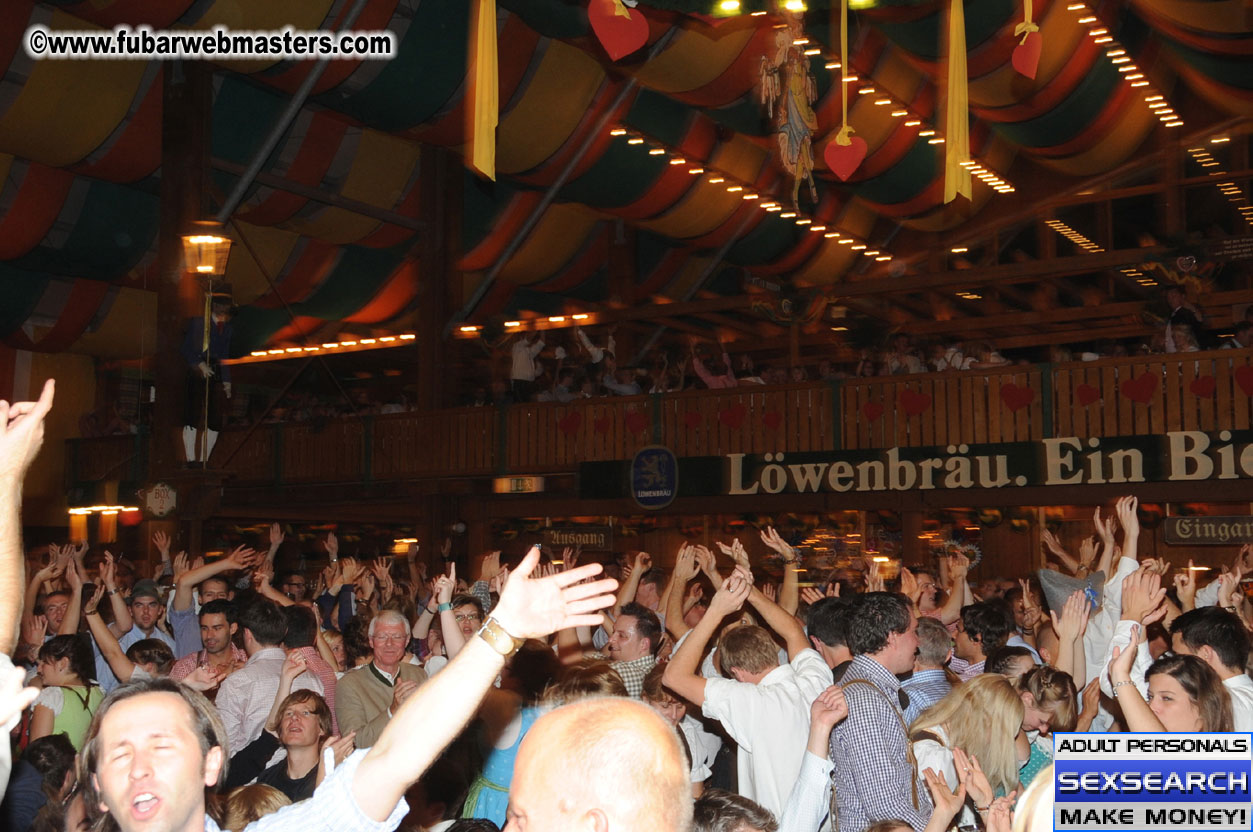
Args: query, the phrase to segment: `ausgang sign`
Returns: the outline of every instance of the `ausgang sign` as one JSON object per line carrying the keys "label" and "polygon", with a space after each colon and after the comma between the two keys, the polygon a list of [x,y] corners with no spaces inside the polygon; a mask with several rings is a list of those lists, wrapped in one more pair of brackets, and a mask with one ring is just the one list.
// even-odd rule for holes
{"label": "ausgang sign", "polygon": [[1253,541],[1253,518],[1246,516],[1192,516],[1163,518],[1162,525],[1165,543],[1172,545],[1234,545]]}
{"label": "ausgang sign", "polygon": [[[1105,438],[1058,437],[1032,442],[931,447],[897,447],[873,450],[748,454],[685,458],[678,461],[678,496],[743,496],[786,493],[850,493],[973,489],[1253,479],[1253,431],[1207,433],[1195,431],[1175,431],[1157,435]],[[584,463],[580,468],[580,495],[585,498],[621,497],[622,462]]]}
{"label": "ausgang sign", "polygon": [[543,539],[544,545],[552,549],[556,549],[579,546],[586,550],[599,551],[612,551],[613,527],[605,526],[587,527],[555,527],[543,529]]}

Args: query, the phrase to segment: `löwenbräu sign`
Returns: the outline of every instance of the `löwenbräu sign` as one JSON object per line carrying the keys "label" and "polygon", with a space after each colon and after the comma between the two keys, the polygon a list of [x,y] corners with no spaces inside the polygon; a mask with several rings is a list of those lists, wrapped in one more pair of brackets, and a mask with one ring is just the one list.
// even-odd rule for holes
{"label": "l\u00f6wenbr\u00e4u sign", "polygon": [[[788,493],[854,493],[919,490],[943,490],[1253,479],[1253,431],[1207,433],[1195,431],[1175,431],[1158,435],[1105,438],[1058,437],[1031,442],[935,447],[898,447],[871,450],[749,454],[680,458],[678,497],[754,495]],[[628,461],[582,463],[580,467],[580,498],[607,499],[628,496]]]}

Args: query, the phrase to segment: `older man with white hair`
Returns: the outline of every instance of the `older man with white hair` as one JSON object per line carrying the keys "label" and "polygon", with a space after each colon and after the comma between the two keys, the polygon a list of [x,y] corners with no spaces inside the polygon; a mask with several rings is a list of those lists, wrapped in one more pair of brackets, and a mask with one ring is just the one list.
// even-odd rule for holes
{"label": "older man with white hair", "polygon": [[358,747],[372,746],[401,704],[427,680],[427,674],[421,667],[403,661],[409,638],[409,624],[402,614],[393,610],[384,610],[374,617],[368,631],[373,657],[370,662],[344,675],[337,684],[335,709],[340,733],[357,732],[356,743]]}
{"label": "older man with white hair", "polygon": [[538,719],[521,742],[511,787],[505,832],[688,832],[693,809],[689,771],[675,731],[648,706],[623,698],[592,698],[561,707]]}

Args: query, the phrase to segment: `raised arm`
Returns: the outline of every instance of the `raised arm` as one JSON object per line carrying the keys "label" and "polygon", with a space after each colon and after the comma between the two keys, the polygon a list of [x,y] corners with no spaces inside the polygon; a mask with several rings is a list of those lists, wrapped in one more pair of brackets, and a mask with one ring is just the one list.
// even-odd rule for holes
{"label": "raised arm", "polygon": [[652,560],[649,554],[641,551],[636,554],[631,572],[627,579],[622,583],[609,616],[611,620],[616,620],[622,607],[635,599],[641,577],[652,565]]}
{"label": "raised arm", "polygon": [[1122,550],[1122,557],[1127,558],[1134,561],[1138,559],[1137,549],[1140,530],[1138,515],[1138,499],[1134,496],[1126,496],[1118,499],[1116,503],[1116,511],[1119,522],[1123,529],[1124,535]]}
{"label": "raised arm", "polygon": [[441,625],[441,634],[444,640],[446,653],[450,661],[465,645],[466,641],[455,618],[455,612],[452,608],[450,603],[456,583],[456,567],[455,562],[449,562],[449,574],[440,576],[436,581],[435,588],[435,593]]}
{"label": "raised arm", "polygon": [[126,656],[119,643],[118,639],[110,630],[98,613],[98,606],[103,597],[104,587],[102,585],[97,587],[92,597],[88,602],[83,614],[92,636],[102,656],[106,659],[110,668],[119,681],[124,683],[130,680],[135,667],[134,663]]}
{"label": "raised arm", "polygon": [[1113,647],[1113,657],[1108,666],[1109,675],[1113,692],[1122,708],[1126,729],[1132,732],[1164,732],[1165,728],[1141,695],[1136,684],[1131,675],[1134,660],[1140,640],[1141,628],[1138,624],[1131,627],[1129,646],[1125,648]]}
{"label": "raised arm", "polygon": [[129,608],[117,584],[116,577],[116,564],[112,553],[106,550],[105,557],[100,566],[100,576],[113,611],[113,622],[108,625],[110,632],[119,639],[133,628],[133,620]]}
{"label": "raised arm", "polygon": [[71,561],[67,566],[65,573],[70,595],[65,614],[58,635],[72,635],[78,633],[83,607],[83,590],[84,582],[75,562]]}
{"label": "raised arm", "polygon": [[762,541],[781,556],[783,560],[783,579],[778,598],[778,605],[790,615],[794,616],[799,606],[799,574],[797,564],[799,560],[795,549],[783,540],[775,528],[769,527],[761,533]]}
{"label": "raised arm", "polygon": [[[460,732],[476,712],[483,697],[505,665],[505,657],[483,638],[472,638],[448,665],[402,704],[354,773],[352,793],[364,814],[379,821],[389,817],[406,789],[417,780]],[[545,637],[558,630],[601,622],[598,611],[610,605],[616,584],[611,580],[580,583],[602,571],[597,563],[534,580],[540,557],[539,547],[533,547],[510,577],[490,620],[515,640]],[[415,743],[413,737],[422,736],[423,742]]]}
{"label": "raised arm", "polygon": [[282,529],[281,525],[277,522],[273,522],[270,527],[269,532],[269,547],[265,559],[266,563],[273,564],[275,558],[277,553],[285,539],[285,534]]}
{"label": "raised arm", "polygon": [[44,433],[44,421],[53,403],[55,383],[51,378],[45,384],[38,402],[0,402],[0,651],[10,655],[16,646],[23,609],[23,590],[25,563],[21,534],[21,496],[24,479],[42,444]]}
{"label": "raised arm", "polygon": [[969,590],[966,577],[969,566],[969,559],[961,553],[954,553],[946,558],[950,583],[948,594],[945,605],[939,610],[939,620],[946,625],[953,623],[959,618],[961,609],[965,604]]}
{"label": "raised arm", "polygon": [[185,572],[177,578],[173,609],[177,611],[186,611],[192,607],[192,589],[206,579],[231,570],[242,570],[262,562],[263,556],[246,546],[238,546],[229,555],[213,562]]}
{"label": "raised arm", "polygon": [[[793,660],[802,651],[810,647],[804,628],[800,622],[793,614],[789,613],[755,587],[751,587],[748,597],[748,601],[762,618],[766,625],[784,639],[789,659]],[[737,572],[742,568],[737,567]]]}
{"label": "raised arm", "polygon": [[723,618],[741,608],[752,590],[752,576],[745,568],[737,567],[734,573],[724,581],[718,591],[711,600],[709,609],[668,663],[663,675],[663,684],[699,708],[704,704],[706,680],[699,672],[700,663],[707,645]]}
{"label": "raised arm", "polygon": [[[687,585],[697,575],[696,556],[696,548],[684,544],[677,555],[671,578],[672,590],[666,600],[665,607],[665,627],[672,637],[677,640],[690,630],[684,621],[684,604]],[[708,556],[712,561],[712,553],[705,549]]]}

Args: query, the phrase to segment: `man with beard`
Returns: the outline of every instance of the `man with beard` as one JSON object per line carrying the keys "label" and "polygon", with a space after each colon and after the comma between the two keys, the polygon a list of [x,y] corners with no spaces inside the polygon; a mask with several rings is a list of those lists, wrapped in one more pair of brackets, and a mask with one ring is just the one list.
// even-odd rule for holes
{"label": "man with beard", "polygon": [[[202,606],[199,614],[201,649],[183,656],[174,664],[169,675],[174,681],[181,681],[198,667],[207,666],[224,678],[246,664],[248,658],[245,651],[235,646],[232,639],[238,628],[232,603],[226,600],[220,599],[211,601]],[[211,691],[206,694],[212,700],[215,692]]]}

